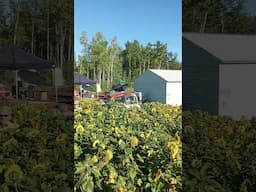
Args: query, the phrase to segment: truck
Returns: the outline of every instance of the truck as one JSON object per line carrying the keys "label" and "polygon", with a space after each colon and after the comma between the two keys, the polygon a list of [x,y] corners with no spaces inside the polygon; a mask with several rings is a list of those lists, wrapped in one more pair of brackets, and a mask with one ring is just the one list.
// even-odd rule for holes
{"label": "truck", "polygon": [[140,109],[140,106],[137,95],[135,93],[131,92],[116,92],[112,93],[106,93],[100,96],[101,100],[102,100],[106,103],[107,103],[111,100],[122,103],[126,106],[127,110],[128,109],[132,107],[136,107],[136,108]]}

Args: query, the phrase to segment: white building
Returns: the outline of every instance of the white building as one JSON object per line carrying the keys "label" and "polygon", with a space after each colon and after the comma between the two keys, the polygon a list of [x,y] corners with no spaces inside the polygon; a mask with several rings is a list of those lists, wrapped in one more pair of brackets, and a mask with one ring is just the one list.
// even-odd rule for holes
{"label": "white building", "polygon": [[140,92],[142,92],[144,100],[145,99],[151,102],[159,102],[167,104],[176,105],[181,105],[182,103],[182,71],[180,70],[164,70],[152,69],[147,71],[136,79],[135,82],[135,91]]}
{"label": "white building", "polygon": [[239,118],[243,115],[249,117],[256,116],[256,91],[255,87],[256,77],[256,35],[243,35],[221,34],[212,34],[184,33],[183,36],[183,92],[183,109],[190,110],[200,109],[214,114],[232,116],[230,117]]}

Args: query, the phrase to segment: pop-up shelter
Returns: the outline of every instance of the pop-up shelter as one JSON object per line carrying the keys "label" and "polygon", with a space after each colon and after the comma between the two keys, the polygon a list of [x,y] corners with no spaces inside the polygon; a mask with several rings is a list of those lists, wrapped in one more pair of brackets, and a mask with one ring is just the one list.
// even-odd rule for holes
{"label": "pop-up shelter", "polygon": [[80,74],[76,74],[78,75],[75,75],[74,82],[75,84],[80,85],[89,85],[96,84],[96,81],[91,80],[84,76]]}
{"label": "pop-up shelter", "polygon": [[79,85],[80,85],[80,94],[82,90],[82,88],[86,87],[86,90],[88,90],[92,87],[91,86],[97,83],[96,81],[88,79],[88,78],[80,74],[76,74],[74,78],[74,84]]}
{"label": "pop-up shelter", "polygon": [[15,71],[16,81],[16,98],[18,98],[18,84],[17,80],[19,70],[25,70],[34,69],[38,70],[47,69],[53,69],[54,67],[53,63],[49,61],[36,56],[32,54],[28,53],[14,45],[10,45],[0,49],[0,68],[4,69],[9,70]]}
{"label": "pop-up shelter", "polygon": [[37,85],[42,85],[44,86],[49,85],[49,84],[46,79],[37,72],[26,70],[21,70],[18,72],[18,76],[21,77],[19,78],[30,84]]}

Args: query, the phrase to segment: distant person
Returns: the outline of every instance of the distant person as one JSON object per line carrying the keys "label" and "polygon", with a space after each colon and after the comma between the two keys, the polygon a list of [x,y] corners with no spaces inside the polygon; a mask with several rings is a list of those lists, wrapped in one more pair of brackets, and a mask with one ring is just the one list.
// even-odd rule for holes
{"label": "distant person", "polygon": [[28,85],[27,90],[29,100],[30,99],[34,98],[34,86],[30,85]]}

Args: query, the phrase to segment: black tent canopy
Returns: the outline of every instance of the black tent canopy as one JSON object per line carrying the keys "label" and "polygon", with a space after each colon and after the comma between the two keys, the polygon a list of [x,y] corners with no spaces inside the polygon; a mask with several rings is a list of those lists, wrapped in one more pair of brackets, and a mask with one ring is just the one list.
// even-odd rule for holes
{"label": "black tent canopy", "polygon": [[52,68],[55,66],[50,61],[40,58],[32,54],[28,53],[23,50],[19,48],[14,45],[10,45],[0,49],[0,68],[8,69],[11,70],[30,69],[47,69]]}
{"label": "black tent canopy", "polygon": [[76,74],[74,79],[74,83],[80,85],[89,85],[89,86],[97,83],[96,82],[96,81],[88,79],[88,78],[80,74]]}
{"label": "black tent canopy", "polygon": [[14,70],[16,73],[16,98],[18,98],[18,86],[17,82],[18,70],[27,69],[35,69],[39,70],[46,69],[50,69],[54,68],[54,64],[49,61],[38,57],[32,54],[28,53],[14,45],[10,45],[5,47],[0,48],[0,68],[10,70]]}
{"label": "black tent canopy", "polygon": [[117,85],[113,85],[112,88],[114,91],[119,91],[117,92],[126,91],[124,90],[128,88],[128,84],[122,84],[124,85],[119,84]]}
{"label": "black tent canopy", "polygon": [[28,83],[38,85],[49,85],[49,84],[45,78],[41,76],[38,72],[35,72],[27,70],[20,70],[19,72],[18,70],[18,75],[20,78]]}

